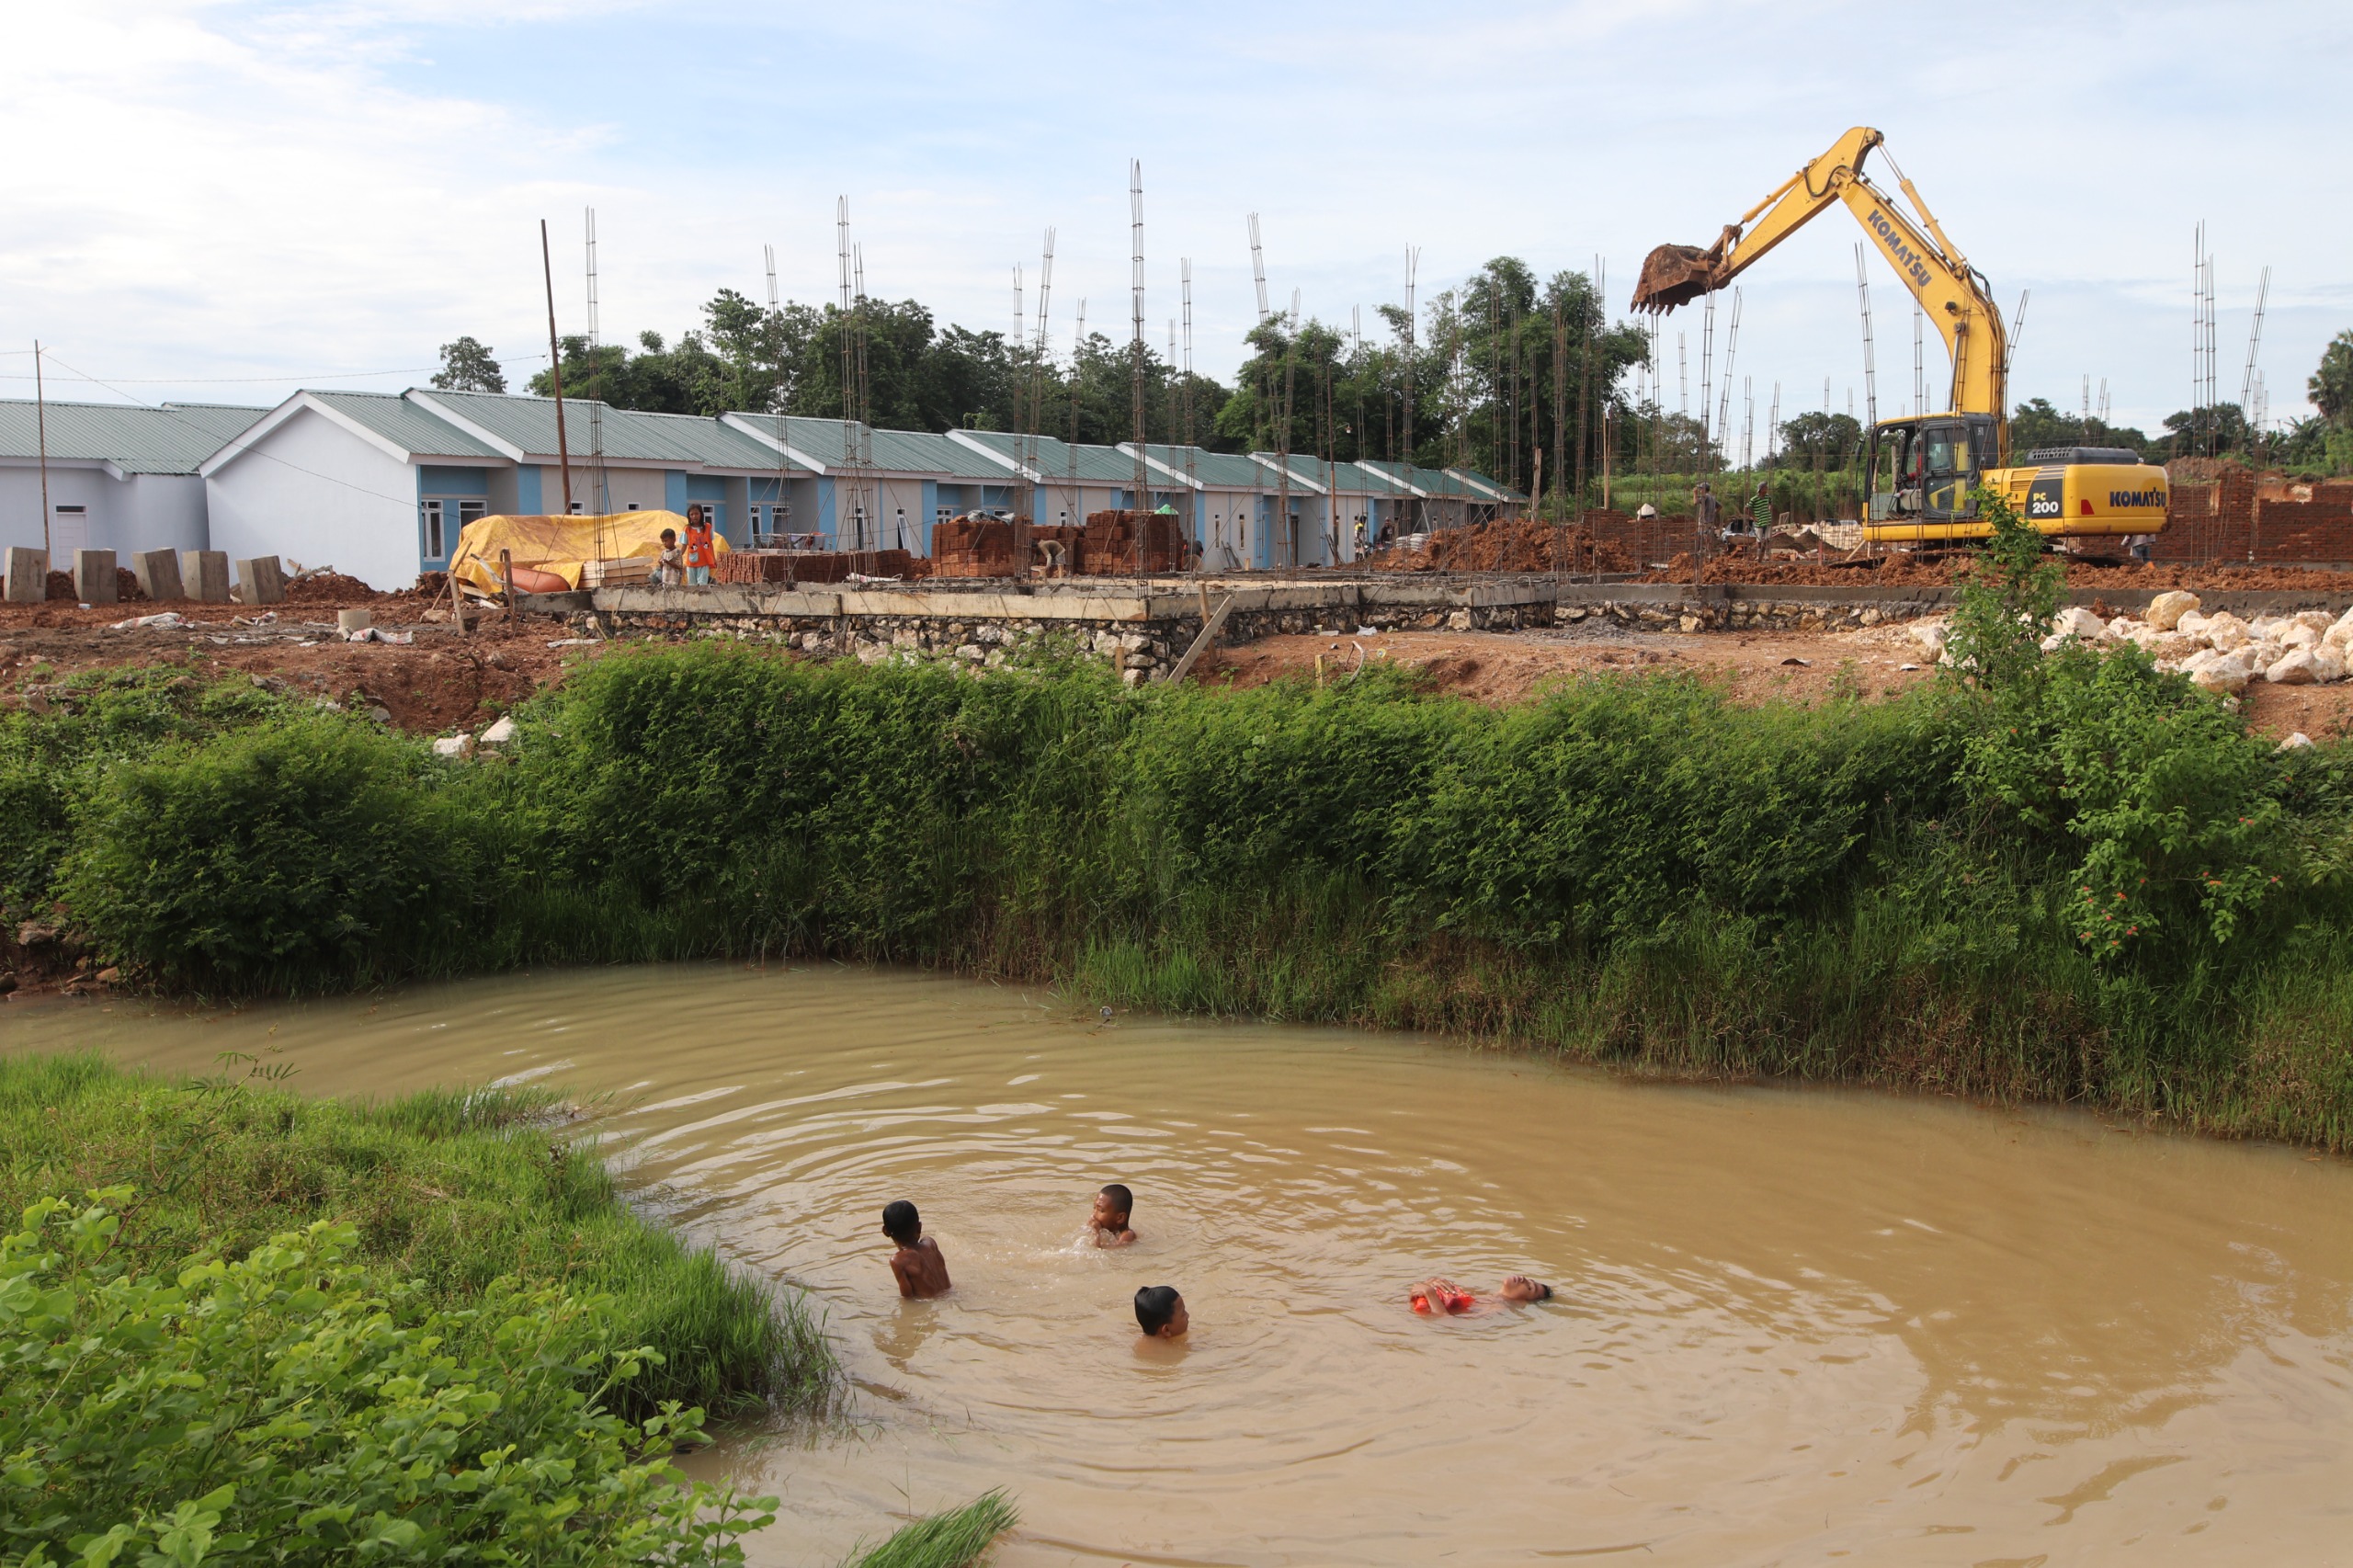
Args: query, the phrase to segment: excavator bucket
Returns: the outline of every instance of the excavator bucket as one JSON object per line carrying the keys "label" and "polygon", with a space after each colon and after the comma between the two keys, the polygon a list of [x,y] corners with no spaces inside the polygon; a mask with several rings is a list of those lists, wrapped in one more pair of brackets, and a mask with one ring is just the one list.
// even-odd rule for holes
{"label": "excavator bucket", "polygon": [[1654,248],[1643,263],[1631,304],[1633,311],[1663,313],[1704,296],[1716,285],[1722,247],[1711,249],[1669,244]]}

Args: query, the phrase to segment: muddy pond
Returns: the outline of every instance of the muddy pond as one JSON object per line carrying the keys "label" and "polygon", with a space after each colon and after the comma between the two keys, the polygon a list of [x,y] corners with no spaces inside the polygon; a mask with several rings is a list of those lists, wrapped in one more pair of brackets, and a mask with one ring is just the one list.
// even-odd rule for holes
{"label": "muddy pond", "polygon": [[[2295,1151],[2149,1133],[2086,1117],[1837,1091],[1652,1085],[1427,1039],[1096,1014],[1017,990],[900,971],[707,966],[563,972],[231,1012],[59,1001],[0,1007],[0,1051],[97,1046],[120,1061],[207,1072],[221,1052],[273,1050],[309,1094],[380,1094],[432,1084],[540,1081],[603,1098],[596,1131],[642,1202],[746,1268],[809,1290],[854,1381],[850,1426],[813,1444],[745,1433],[693,1462],[786,1499],[755,1561],[829,1564],[900,1517],[1008,1486],[1025,1517],[1002,1564],[1412,1564],[1594,1558],[1676,1564],[2353,1562],[2353,1167]],[[889,1278],[879,1211],[898,1197],[918,1204],[956,1278],[944,1301],[902,1303]],[[1416,1318],[1406,1288],[1437,1272],[1484,1295],[1509,1272],[1552,1282],[1552,1301],[1469,1319]],[[1193,1328],[1181,1346],[1139,1346],[1130,1298],[1158,1282],[1182,1290]],[[1109,1180],[1134,1187],[1137,1245],[1099,1252],[1080,1240],[1089,1199]]]}

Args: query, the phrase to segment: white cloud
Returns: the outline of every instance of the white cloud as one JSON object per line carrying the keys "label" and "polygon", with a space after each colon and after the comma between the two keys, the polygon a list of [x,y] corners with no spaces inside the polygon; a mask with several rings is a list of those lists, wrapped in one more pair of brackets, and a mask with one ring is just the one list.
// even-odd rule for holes
{"label": "white cloud", "polygon": [[[1014,263],[1034,275],[1040,230],[1058,226],[1054,339],[1066,342],[1075,300],[1115,335],[1127,322],[1126,158],[1145,161],[1153,340],[1176,311],[1176,257],[1193,256],[1199,361],[1227,371],[1253,312],[1245,214],[1263,214],[1274,293],[1332,319],[1399,296],[1404,244],[1422,244],[1426,293],[1503,252],[1549,273],[1606,254],[1620,301],[1652,244],[1704,240],[1853,121],[1875,121],[2006,306],[2033,288],[2017,391],[2068,402],[2085,372],[2109,378],[2118,417],[2150,424],[2187,400],[2189,229],[2209,218],[2222,282],[2224,377],[2234,395],[2257,268],[2276,266],[2264,355],[2275,412],[2292,412],[2323,341],[2353,315],[2343,267],[2353,221],[2309,170],[2344,142],[2345,111],[2329,93],[2284,87],[2341,74],[2353,20],[2318,6],[2251,6],[2222,28],[2202,7],[1991,5],[1953,17],[1849,3],[1499,6],[1444,17],[1420,6],[1199,6],[1179,13],[1004,6],[556,5],[518,0],[430,0],[410,5],[87,4],[0,10],[0,55],[12,61],[12,153],[0,170],[0,336],[54,339],[68,360],[103,375],[192,378],[151,392],[235,394],[198,376],[426,365],[439,341],[471,331],[516,358],[545,348],[536,221],[551,218],[564,328],[578,329],[580,208],[598,208],[607,335],[679,329],[717,286],[760,292],[759,246],[776,243],[789,294],[831,296],[834,195],[847,191],[873,290],[982,328],[1008,323]],[[1831,213],[1748,274],[1738,368],[1764,385],[1862,390],[1849,223]],[[1874,279],[1882,392],[1910,385],[1909,305],[1885,275]]]}

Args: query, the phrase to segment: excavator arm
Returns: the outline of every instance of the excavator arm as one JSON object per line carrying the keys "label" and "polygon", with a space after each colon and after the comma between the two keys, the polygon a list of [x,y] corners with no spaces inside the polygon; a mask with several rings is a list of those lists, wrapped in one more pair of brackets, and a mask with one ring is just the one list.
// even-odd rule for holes
{"label": "excavator arm", "polygon": [[1662,313],[1722,288],[1834,202],[1847,206],[1931,320],[1947,345],[1953,365],[1949,410],[1993,415],[2006,461],[2007,444],[2005,328],[1982,277],[1949,242],[1909,180],[1889,164],[1917,220],[1862,175],[1863,158],[1884,142],[1881,131],[1858,126],[1723,231],[1710,248],[1664,244],[1646,257],[1631,307]]}

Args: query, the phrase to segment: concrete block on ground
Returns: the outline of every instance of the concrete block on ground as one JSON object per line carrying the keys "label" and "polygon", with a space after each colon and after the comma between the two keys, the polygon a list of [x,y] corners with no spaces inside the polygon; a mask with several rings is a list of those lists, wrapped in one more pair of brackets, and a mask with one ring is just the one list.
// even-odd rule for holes
{"label": "concrete block on ground", "polygon": [[167,549],[138,552],[133,558],[133,567],[140,587],[149,599],[160,602],[182,600],[185,597],[178,552]]}
{"label": "concrete block on ground", "polygon": [[372,612],[367,608],[345,608],[337,611],[337,631],[347,633],[369,629],[372,625]]}
{"label": "concrete block on ground", "polygon": [[47,589],[48,556],[46,551],[27,547],[9,547],[6,551],[5,572],[5,598],[7,603],[40,603],[45,601]]}
{"label": "concrete block on ground", "polygon": [[249,607],[282,603],[286,598],[286,580],[282,566],[277,556],[245,559],[237,562],[237,576],[242,602]]}
{"label": "concrete block on ground", "polygon": [[116,603],[119,597],[115,551],[82,548],[74,552],[73,574],[77,597],[85,604]]}
{"label": "concrete block on ground", "polygon": [[180,572],[184,591],[191,600],[205,603],[230,603],[230,585],[228,558],[223,551],[185,551],[180,552]]}

